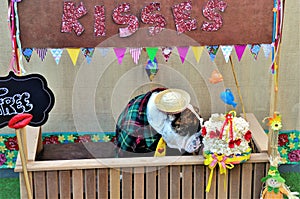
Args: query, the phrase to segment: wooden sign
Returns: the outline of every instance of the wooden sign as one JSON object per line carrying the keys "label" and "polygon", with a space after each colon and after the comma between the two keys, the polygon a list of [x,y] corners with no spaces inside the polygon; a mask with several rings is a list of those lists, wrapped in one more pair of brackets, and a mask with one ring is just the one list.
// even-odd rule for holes
{"label": "wooden sign", "polygon": [[44,77],[38,74],[32,74],[24,76],[17,76],[11,71],[8,76],[4,77],[0,77],[0,128],[6,126],[11,118],[17,114],[26,113],[30,113],[33,117],[29,125],[32,126],[40,126],[47,121],[49,112],[50,112],[54,105],[54,96],[51,90],[47,87],[47,83]]}
{"label": "wooden sign", "polygon": [[20,28],[22,48],[53,48],[76,47],[139,47],[162,46],[232,45],[245,44],[255,44],[272,43],[273,9],[273,0],[192,0],[188,1],[170,0],[168,1],[158,0],[154,2],[135,0],[115,1],[93,0],[86,1],[78,0],[72,0],[68,1],[58,0],[45,1],[37,0],[22,0],[18,5],[18,10],[20,22]]}

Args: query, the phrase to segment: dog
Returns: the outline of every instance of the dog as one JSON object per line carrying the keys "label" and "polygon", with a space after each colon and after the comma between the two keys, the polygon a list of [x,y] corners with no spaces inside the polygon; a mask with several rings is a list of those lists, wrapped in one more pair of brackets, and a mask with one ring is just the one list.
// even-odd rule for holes
{"label": "dog", "polygon": [[167,145],[167,156],[170,147],[173,152],[175,148],[181,154],[197,152],[202,144],[202,137],[200,131],[203,120],[198,114],[199,109],[189,104],[190,100],[189,94],[183,90],[177,89],[157,88],[144,94],[139,95],[130,100],[126,107],[119,116],[116,126],[116,135],[114,141],[116,148],[118,157],[131,156],[136,156],[136,154],[153,154],[157,149],[160,140],[162,139]]}

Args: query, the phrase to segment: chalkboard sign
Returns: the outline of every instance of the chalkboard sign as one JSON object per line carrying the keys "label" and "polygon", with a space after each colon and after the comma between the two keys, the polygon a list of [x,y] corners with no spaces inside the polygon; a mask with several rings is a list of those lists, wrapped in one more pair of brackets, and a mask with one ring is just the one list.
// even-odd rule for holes
{"label": "chalkboard sign", "polygon": [[31,126],[41,126],[47,121],[49,112],[50,112],[54,105],[54,96],[51,90],[47,87],[47,83],[45,78],[38,74],[32,74],[24,76],[16,76],[12,71],[5,77],[0,77],[0,128],[5,127],[8,123],[11,118],[16,115],[22,113],[29,113],[34,116],[29,124]]}

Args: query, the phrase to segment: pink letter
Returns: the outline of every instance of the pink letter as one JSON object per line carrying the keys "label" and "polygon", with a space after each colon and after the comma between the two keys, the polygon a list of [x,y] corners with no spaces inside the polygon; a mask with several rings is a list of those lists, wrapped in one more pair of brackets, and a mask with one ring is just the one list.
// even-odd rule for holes
{"label": "pink letter", "polygon": [[163,30],[166,25],[166,21],[163,15],[155,13],[152,12],[157,11],[161,10],[160,9],[160,3],[151,3],[143,9],[142,10],[141,15],[141,19],[143,23],[148,24],[155,24],[154,26],[150,27],[149,28],[149,32],[151,36],[155,35],[159,33]]}
{"label": "pink letter", "polygon": [[114,9],[113,14],[113,19],[115,23],[120,24],[125,24],[129,25],[125,28],[119,28],[119,33],[120,37],[127,37],[131,35],[137,31],[139,23],[138,24],[138,19],[136,16],[132,15],[122,15],[122,13],[130,12],[130,5],[127,3],[123,3]]}
{"label": "pink letter", "polygon": [[192,10],[191,2],[184,2],[173,6],[172,10],[173,10],[174,19],[176,27],[178,33],[183,33],[187,31],[191,31],[196,29],[197,28],[196,19],[191,19],[191,8]]}
{"label": "pink letter", "polygon": [[105,25],[105,10],[104,5],[98,5],[94,7],[94,36],[98,37],[99,36],[105,36],[105,30],[106,32]]}
{"label": "pink letter", "polygon": [[209,0],[206,5],[203,9],[203,13],[204,17],[213,22],[206,22],[208,21],[203,22],[203,24],[201,28],[204,31],[210,32],[219,30],[222,26],[223,24],[223,20],[222,16],[216,11],[218,10],[222,12],[226,9],[227,5],[228,4],[224,1],[214,0]]}
{"label": "pink letter", "polygon": [[61,32],[66,33],[72,32],[73,29],[77,36],[79,36],[83,33],[84,29],[84,28],[78,21],[78,19],[85,15],[87,12],[86,8],[84,7],[82,1],[76,9],[75,4],[75,3],[68,1],[69,2],[64,2],[63,12],[62,23]]}

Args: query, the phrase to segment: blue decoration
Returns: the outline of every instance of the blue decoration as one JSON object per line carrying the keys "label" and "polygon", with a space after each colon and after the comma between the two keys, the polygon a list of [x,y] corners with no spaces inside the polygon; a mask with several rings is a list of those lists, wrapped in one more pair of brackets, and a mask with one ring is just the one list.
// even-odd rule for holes
{"label": "blue decoration", "polygon": [[224,92],[221,92],[220,97],[223,102],[229,105],[231,105],[235,108],[237,104],[238,103],[234,102],[234,96],[231,91],[231,90],[227,88]]}

